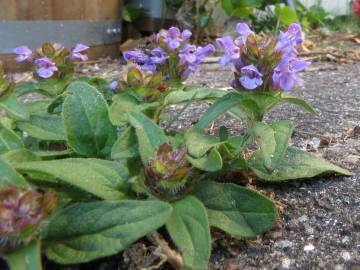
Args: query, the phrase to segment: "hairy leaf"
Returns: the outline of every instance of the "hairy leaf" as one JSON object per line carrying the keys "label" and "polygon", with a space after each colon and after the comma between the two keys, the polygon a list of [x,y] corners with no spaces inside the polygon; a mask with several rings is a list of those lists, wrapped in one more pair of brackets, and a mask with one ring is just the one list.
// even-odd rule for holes
{"label": "hairy leaf", "polygon": [[320,158],[313,154],[293,147],[289,147],[280,163],[277,167],[273,172],[269,172],[263,168],[260,160],[260,165],[258,160],[250,160],[250,166],[251,168],[261,180],[274,182],[290,180],[307,178],[311,178],[320,174],[327,173],[334,173],[346,175],[352,175],[349,171],[332,164],[324,159]]}
{"label": "hairy leaf", "polygon": [[197,269],[206,269],[211,251],[211,238],[207,215],[204,205],[196,198],[192,196],[188,196],[173,203],[173,212],[170,218],[166,223],[166,227],[172,239],[183,254],[184,262],[184,270]]}
{"label": "hairy leaf", "polygon": [[48,258],[61,264],[70,264],[87,262],[97,258],[103,257],[115,254],[124,249],[140,238],[162,226],[168,219],[171,214],[172,208],[168,203],[157,201],[124,200],[111,202],[105,201],[101,201],[85,203],[75,203],[68,207],[61,210],[52,216],[46,229],[43,236],[46,242],[46,254]]}
{"label": "hairy leaf", "polygon": [[99,159],[92,159],[70,158],[57,160],[28,162],[17,164],[16,169],[20,172],[29,176],[30,179],[35,180],[38,185],[45,184],[56,184],[73,186],[81,190],[103,199],[110,200],[122,199],[126,197],[125,192],[127,189],[127,181],[128,173],[126,167],[118,163]]}
{"label": "hairy leaf", "polygon": [[226,184],[208,181],[204,182],[199,182],[192,193],[206,206],[208,212],[210,225],[218,228],[236,237],[253,237],[270,229],[275,223],[277,215],[277,209],[275,204],[271,200],[257,192],[234,184]]}
{"label": "hairy leaf", "polygon": [[108,116],[108,108],[106,102],[98,90],[92,86],[84,82],[72,82],[67,88],[68,95],[63,104],[63,116],[67,141],[70,147],[76,152],[82,155],[89,156],[107,156],[110,152],[112,146],[116,139],[116,129],[111,123]]}

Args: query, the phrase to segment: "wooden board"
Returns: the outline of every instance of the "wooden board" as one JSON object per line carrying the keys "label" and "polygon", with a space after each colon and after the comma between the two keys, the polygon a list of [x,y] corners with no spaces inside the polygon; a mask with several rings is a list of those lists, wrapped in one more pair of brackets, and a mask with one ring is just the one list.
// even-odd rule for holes
{"label": "wooden board", "polygon": [[89,20],[105,20],[119,18],[121,9],[122,0],[0,0],[0,20],[75,20],[80,19]]}

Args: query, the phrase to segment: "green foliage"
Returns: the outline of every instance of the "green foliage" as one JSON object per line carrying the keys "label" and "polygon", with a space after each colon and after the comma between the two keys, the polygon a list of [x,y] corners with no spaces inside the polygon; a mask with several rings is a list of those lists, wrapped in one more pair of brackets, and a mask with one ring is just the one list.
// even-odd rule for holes
{"label": "green foliage", "polygon": [[63,209],[58,212],[50,219],[49,223],[45,229],[43,237],[47,243],[46,254],[48,258],[61,264],[70,264],[86,262],[98,258],[115,254],[129,246],[133,242],[162,226],[168,219],[171,214],[172,209],[170,205],[166,203],[157,201],[123,200],[121,201],[103,201],[84,203],[77,203]]}
{"label": "green foliage", "polygon": [[210,225],[218,228],[236,237],[254,237],[265,232],[275,225],[277,214],[277,209],[274,203],[266,197],[255,191],[238,186],[234,184],[225,184],[207,181],[199,183],[194,189],[193,194],[206,206]]}
{"label": "green foliage", "polygon": [[111,123],[108,116],[108,107],[105,100],[96,88],[84,82],[74,82],[67,87],[67,96],[64,101],[63,106],[63,114],[64,124],[67,142],[72,149],[78,154],[86,156],[97,156],[102,157],[110,154],[111,148],[116,139],[116,132],[115,128]]}
{"label": "green foliage", "polygon": [[293,147],[289,147],[279,165],[272,171],[264,170],[263,165],[260,161],[254,159],[250,161],[250,165],[252,170],[261,180],[275,182],[292,180],[297,179],[311,178],[318,175],[326,173],[333,173],[345,175],[352,175],[349,171],[332,164],[324,159],[320,158],[313,154]]}
{"label": "green foliage", "polygon": [[203,204],[199,200],[192,196],[187,196],[187,197],[172,204],[173,210],[171,217],[166,223],[166,228],[176,245],[183,254],[184,262],[184,269],[188,270],[193,269],[205,269],[209,260],[211,249],[211,239],[210,232],[206,210]]}
{"label": "green foliage", "polygon": [[115,162],[97,159],[82,159],[79,158],[75,159],[65,159],[46,161],[40,161],[19,163],[15,166],[18,171],[24,174],[26,174],[29,179],[35,181],[38,185],[51,186],[59,185],[67,188],[76,187],[79,191],[88,193],[99,198],[110,200],[122,199],[126,197],[127,183],[127,179],[128,173],[127,168],[120,164]]}
{"label": "green foliage", "polygon": [[138,141],[139,147],[139,152],[142,160],[145,165],[155,153],[160,146],[161,145],[167,142],[167,138],[161,129],[154,123],[148,118],[144,115],[140,113],[135,111],[128,112],[129,121],[135,130]]}
{"label": "green foliage", "polygon": [[[276,223],[277,209],[274,202],[257,192],[232,183],[217,183],[223,180],[241,182],[230,176],[249,174],[261,181],[277,182],[312,177],[326,173],[350,174],[350,172],[312,154],[289,146],[293,128],[291,122],[286,120],[268,123],[262,121],[267,112],[282,103],[294,104],[313,114],[318,114],[306,101],[272,89],[262,89],[258,91],[231,91],[193,86],[188,87],[164,81],[160,73],[150,75],[136,67],[130,69],[125,79],[118,81],[120,88],[111,93],[106,80],[96,77],[87,77],[76,79],[72,77],[73,67],[60,62],[70,52],[58,51],[61,55],[57,58],[55,47],[46,43],[41,50],[58,62],[62,70],[53,78],[40,80],[15,86],[4,79],[0,80],[0,106],[6,114],[0,120],[0,188],[10,184],[26,187],[34,185],[43,192],[54,189],[60,199],[56,213],[41,227],[38,241],[5,256],[13,269],[40,270],[40,240],[47,258],[61,264],[78,264],[118,253],[139,239],[165,225],[171,239],[183,257],[185,269],[206,269],[211,252],[210,226],[215,227],[235,237],[254,237],[267,231]],[[181,132],[173,130],[171,125],[190,104],[197,101],[209,102],[210,106],[193,127]],[[222,126],[215,135],[207,133],[206,128],[221,115],[226,113],[248,125],[243,135],[232,136],[227,128]],[[221,5],[230,15],[242,17],[251,16],[254,8],[264,8],[265,1],[225,1]],[[183,109],[164,126],[161,121],[166,113],[166,105],[183,104]],[[286,6],[276,10],[280,23],[287,24],[296,17]],[[34,92],[45,95],[46,99],[21,103],[16,98]],[[210,21],[199,12],[199,23],[202,28]]]}
{"label": "green foliage", "polygon": [[281,7],[278,3],[275,7],[275,14],[278,20],[283,24],[287,26],[298,21],[298,17],[296,13],[293,9],[288,6],[285,6]]}
{"label": "green foliage", "polygon": [[26,121],[17,121],[17,127],[21,130],[25,132],[30,136],[40,140],[57,141],[65,141],[65,133],[63,119],[62,117],[57,115],[42,114],[40,115],[33,115]]}
{"label": "green foliage", "polygon": [[6,254],[3,257],[7,262],[10,268],[10,270],[41,270],[42,268],[41,257],[41,252],[40,248],[41,248],[40,240],[34,240],[29,244],[16,251],[12,253]]}

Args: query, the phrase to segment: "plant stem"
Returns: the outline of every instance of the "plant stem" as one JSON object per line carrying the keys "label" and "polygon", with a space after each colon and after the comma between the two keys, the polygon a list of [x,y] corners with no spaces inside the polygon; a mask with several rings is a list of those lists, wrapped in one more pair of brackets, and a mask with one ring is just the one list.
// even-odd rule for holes
{"label": "plant stem", "polygon": [[182,270],[184,267],[183,259],[181,255],[176,251],[170,248],[169,244],[166,241],[157,231],[156,231],[147,237],[154,244],[160,247],[162,253],[167,257],[167,261],[177,270]]}

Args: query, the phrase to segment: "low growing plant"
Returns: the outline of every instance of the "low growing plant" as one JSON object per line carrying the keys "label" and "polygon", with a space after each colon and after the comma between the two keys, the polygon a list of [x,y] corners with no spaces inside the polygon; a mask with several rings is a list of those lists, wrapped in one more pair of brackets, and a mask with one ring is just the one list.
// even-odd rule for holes
{"label": "low growing plant", "polygon": [[[77,264],[116,254],[146,235],[164,248],[164,241],[156,230],[164,227],[180,254],[165,252],[169,262],[177,269],[206,269],[211,252],[211,228],[215,227],[235,237],[254,237],[265,232],[274,226],[278,214],[276,203],[257,191],[237,185],[239,175],[254,175],[259,181],[278,182],[311,177],[324,173],[351,174],[346,170],[338,167],[314,155],[288,145],[294,126],[287,120],[266,123],[262,122],[264,114],[280,103],[287,102],[299,105],[311,112],[316,113],[309,104],[284,92],[303,83],[297,73],[309,64],[297,59],[295,46],[301,43],[301,30],[298,25],[292,25],[277,38],[271,37],[263,39],[255,35],[247,25],[240,23],[238,27],[239,37],[234,41],[228,36],[217,41],[226,51],[221,63],[231,65],[234,72],[233,89],[225,90],[182,85],[180,81],[187,77],[187,70],[195,64],[195,70],[206,54],[215,50],[211,46],[199,49],[185,42],[190,33],[172,28],[159,34],[154,42],[160,46],[148,51],[127,52],[125,57],[139,65],[129,67],[125,77],[109,84],[94,78],[71,78],[59,92],[39,91],[40,79],[30,86],[16,85],[3,77],[0,82],[0,105],[5,113],[0,122],[0,208],[6,208],[0,223],[1,253],[13,270],[41,269],[41,249],[48,259],[61,264]],[[212,104],[195,125],[184,132],[175,132],[161,122],[166,106],[172,104],[187,104],[203,99]],[[207,134],[205,128],[225,112],[249,124],[245,134],[232,136],[222,127],[218,136]],[[22,103],[16,99],[25,93],[36,92],[43,95],[43,99]],[[62,81],[57,64],[48,66],[58,82]],[[9,238],[20,239],[8,250]],[[224,176],[232,173],[238,176],[225,182]],[[65,60],[64,70],[69,71],[73,65]],[[28,224],[32,225],[31,230],[22,235]],[[55,212],[55,196],[54,191],[59,199]],[[10,227],[22,220],[21,226]],[[19,219],[12,218],[20,212]]]}

